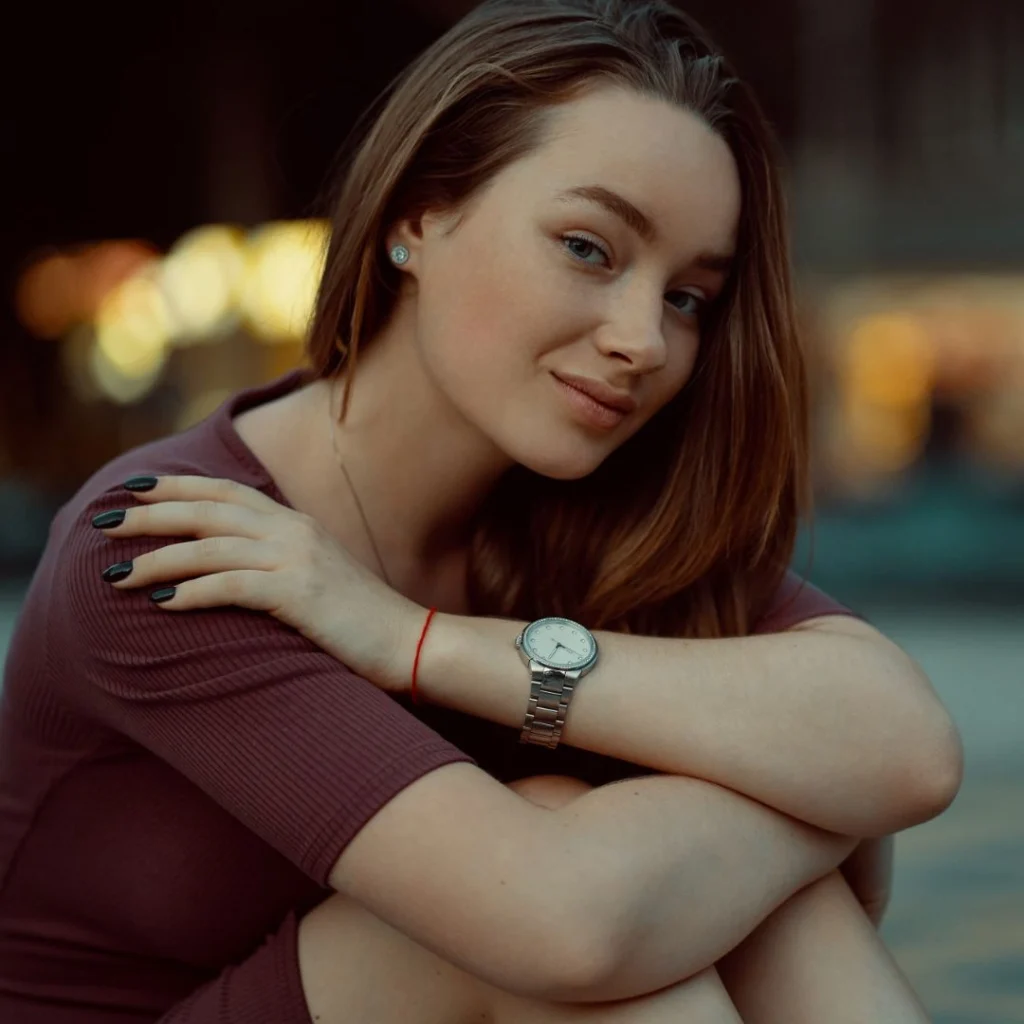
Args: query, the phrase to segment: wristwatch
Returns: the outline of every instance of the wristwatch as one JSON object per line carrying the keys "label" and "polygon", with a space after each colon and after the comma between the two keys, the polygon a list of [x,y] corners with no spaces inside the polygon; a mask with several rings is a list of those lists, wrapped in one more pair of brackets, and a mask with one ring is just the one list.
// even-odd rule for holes
{"label": "wristwatch", "polygon": [[595,637],[587,628],[570,619],[559,617],[547,617],[531,621],[516,638],[515,645],[530,670],[531,684],[528,707],[520,738],[520,743],[531,743],[556,748],[560,740],[569,704],[578,680],[593,668],[598,658],[598,647]]}

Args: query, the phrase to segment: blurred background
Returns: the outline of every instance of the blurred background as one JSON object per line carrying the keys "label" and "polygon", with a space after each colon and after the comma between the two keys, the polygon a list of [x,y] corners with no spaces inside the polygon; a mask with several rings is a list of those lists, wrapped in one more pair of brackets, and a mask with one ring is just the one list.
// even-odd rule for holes
{"label": "blurred background", "polygon": [[[817,520],[801,540],[795,567],[870,619],[920,660],[961,726],[968,758],[965,786],[950,812],[899,838],[896,893],[883,933],[940,1024],[1024,1021],[1024,303],[1024,2],[996,0],[686,0],[685,7],[709,27],[757,90],[784,144],[800,295],[812,375]],[[22,5],[0,145],[8,181],[0,242],[5,299],[0,319],[0,658],[55,510],[101,465],[123,450],[194,424],[234,391],[300,365],[302,325],[310,307],[325,235],[318,199],[337,150],[359,113],[397,71],[468,8],[473,0],[295,0],[290,3],[178,0],[145,11],[123,3],[63,7],[58,20],[45,5]]]}

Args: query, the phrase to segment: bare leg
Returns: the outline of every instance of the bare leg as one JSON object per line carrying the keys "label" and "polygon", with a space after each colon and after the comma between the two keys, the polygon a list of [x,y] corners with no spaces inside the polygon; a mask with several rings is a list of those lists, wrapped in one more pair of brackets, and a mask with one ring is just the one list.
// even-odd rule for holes
{"label": "bare leg", "polygon": [[441,959],[344,897],[334,895],[309,913],[300,923],[299,950],[303,987],[312,1020],[318,1024],[348,1024],[352,1021],[372,1021],[376,1024],[679,1024],[743,1024],[714,968],[660,992],[621,1002],[577,1004],[557,1003],[516,996],[493,987]]}
{"label": "bare leg", "polygon": [[[623,1001],[581,1004],[555,1003],[516,996],[493,987],[431,953],[351,900],[336,894],[301,919],[299,931],[299,959],[303,987],[313,1021],[324,1024],[371,1020],[376,1024],[669,1024],[743,1024],[714,967],[658,992]],[[591,787],[566,777],[546,776],[524,780],[509,787],[535,803],[554,808],[564,805]]]}
{"label": "bare leg", "polygon": [[801,890],[766,919],[752,934],[717,964],[719,972],[745,1024],[900,1024],[927,1024],[929,1017],[838,870]]}
{"label": "bare leg", "polygon": [[488,1016],[479,1018],[489,1024],[744,1024],[716,970],[713,966],[692,977],[654,993],[623,1001],[578,1004],[554,1003],[520,999],[498,990],[492,990]]}

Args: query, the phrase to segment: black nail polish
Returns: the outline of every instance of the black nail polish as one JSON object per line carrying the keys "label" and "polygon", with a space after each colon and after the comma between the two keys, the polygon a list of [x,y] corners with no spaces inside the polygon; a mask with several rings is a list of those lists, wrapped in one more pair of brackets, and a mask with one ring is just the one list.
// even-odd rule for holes
{"label": "black nail polish", "polygon": [[102,573],[102,577],[106,582],[111,583],[125,579],[132,572],[133,566],[133,562],[129,560],[113,564]]}
{"label": "black nail polish", "polygon": [[126,510],[121,509],[117,510],[112,510],[98,515],[93,518],[92,523],[93,527],[98,528],[110,528],[120,525],[124,522],[126,515]]}
{"label": "black nail polish", "polygon": [[168,601],[175,595],[176,587],[169,587],[153,591],[150,595],[150,600],[156,603],[162,603]]}
{"label": "black nail polish", "polygon": [[141,475],[132,477],[123,482],[123,487],[128,490],[135,492],[142,492],[149,491],[155,488],[158,482],[157,477],[146,475]]}

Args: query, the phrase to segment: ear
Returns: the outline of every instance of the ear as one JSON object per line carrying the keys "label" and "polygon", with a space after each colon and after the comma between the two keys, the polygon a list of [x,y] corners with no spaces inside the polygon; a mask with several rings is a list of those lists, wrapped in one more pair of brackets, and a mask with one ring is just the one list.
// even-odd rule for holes
{"label": "ear", "polygon": [[385,235],[386,249],[388,254],[395,245],[403,245],[410,253],[410,260],[401,267],[403,271],[415,273],[425,245],[429,244],[435,239],[441,238],[449,233],[458,219],[457,215],[435,211],[425,211],[412,218],[405,218],[394,223]]}
{"label": "ear", "polygon": [[432,218],[429,214],[421,213],[416,216],[395,222],[385,235],[388,254],[395,245],[402,245],[407,249],[410,255],[408,262],[401,267],[402,271],[415,273],[422,255],[423,248],[430,235]]}
{"label": "ear", "polygon": [[405,219],[395,223],[387,232],[385,236],[386,246],[388,253],[397,245],[403,245],[410,253],[410,260],[406,267],[413,264],[417,255],[421,252],[423,244],[422,218],[416,218],[415,220]]}

